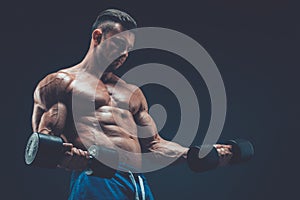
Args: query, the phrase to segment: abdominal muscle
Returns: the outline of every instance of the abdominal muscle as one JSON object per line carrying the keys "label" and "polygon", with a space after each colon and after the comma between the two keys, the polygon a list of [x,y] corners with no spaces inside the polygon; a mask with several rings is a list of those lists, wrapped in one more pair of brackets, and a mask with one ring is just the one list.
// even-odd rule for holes
{"label": "abdominal muscle", "polygon": [[109,148],[116,149],[119,153],[119,160],[122,165],[126,166],[130,166],[130,168],[139,169],[141,168],[141,149],[139,141],[137,136],[136,129],[130,131],[125,129],[117,124],[104,124],[100,121],[91,116],[84,116],[86,117],[81,117],[80,121],[76,122],[76,131],[77,133],[74,138],[74,132],[71,141],[77,148],[86,149],[92,145],[98,145]]}

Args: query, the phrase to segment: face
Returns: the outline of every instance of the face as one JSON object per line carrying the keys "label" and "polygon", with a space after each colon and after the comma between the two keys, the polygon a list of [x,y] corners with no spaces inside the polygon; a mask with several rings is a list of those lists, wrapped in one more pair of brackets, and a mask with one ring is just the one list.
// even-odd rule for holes
{"label": "face", "polygon": [[101,48],[102,56],[108,61],[112,61],[111,63],[106,70],[107,71],[113,71],[120,67],[126,60],[128,56],[128,52],[133,48],[135,38],[133,33],[129,31],[122,32],[124,31],[123,27],[119,23],[115,23],[115,29],[109,32],[102,36],[99,48]]}

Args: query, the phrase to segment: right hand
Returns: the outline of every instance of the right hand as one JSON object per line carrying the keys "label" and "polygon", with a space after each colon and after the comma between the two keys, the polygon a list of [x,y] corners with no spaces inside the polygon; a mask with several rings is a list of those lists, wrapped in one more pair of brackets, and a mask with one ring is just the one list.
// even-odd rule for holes
{"label": "right hand", "polygon": [[68,171],[74,170],[77,171],[81,171],[87,169],[88,165],[88,162],[90,158],[88,151],[85,151],[77,148],[72,145],[74,144],[68,143],[63,143],[63,145],[66,150],[64,154],[64,156],[60,163],[59,163],[57,167],[62,168]]}

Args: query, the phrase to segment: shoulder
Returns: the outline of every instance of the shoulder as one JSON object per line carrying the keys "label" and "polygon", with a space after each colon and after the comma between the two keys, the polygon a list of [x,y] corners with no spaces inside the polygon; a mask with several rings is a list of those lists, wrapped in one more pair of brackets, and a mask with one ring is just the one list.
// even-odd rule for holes
{"label": "shoulder", "polygon": [[34,98],[35,102],[44,105],[45,107],[49,107],[50,106],[54,103],[64,98],[71,90],[70,86],[74,79],[74,77],[72,74],[62,71],[58,71],[53,73],[52,73],[45,76],[38,84],[34,92]]}
{"label": "shoulder", "polygon": [[[52,73],[45,76],[39,83],[37,87],[39,88],[43,88],[49,86],[53,86],[55,85],[61,87],[71,83],[74,79],[74,76],[69,73],[62,71],[59,71]],[[61,85],[56,85],[59,84]]]}

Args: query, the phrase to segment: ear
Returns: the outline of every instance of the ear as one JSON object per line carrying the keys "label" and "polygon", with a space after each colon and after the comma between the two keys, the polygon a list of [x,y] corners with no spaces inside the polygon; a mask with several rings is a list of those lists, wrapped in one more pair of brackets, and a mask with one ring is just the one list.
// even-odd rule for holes
{"label": "ear", "polygon": [[102,30],[100,29],[95,29],[92,33],[92,38],[93,46],[96,46],[100,44],[102,35]]}

